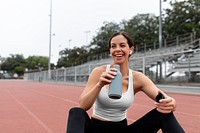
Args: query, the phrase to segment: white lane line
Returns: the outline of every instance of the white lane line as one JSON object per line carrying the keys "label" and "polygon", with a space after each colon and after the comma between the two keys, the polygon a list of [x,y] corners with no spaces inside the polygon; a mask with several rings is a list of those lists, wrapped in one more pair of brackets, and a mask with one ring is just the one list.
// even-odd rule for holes
{"label": "white lane line", "polygon": [[190,104],[179,102],[176,104],[179,105],[181,104],[187,106],[197,106],[198,109],[200,106],[200,105],[196,104]]}
{"label": "white lane line", "polygon": [[[186,115],[196,117],[200,117],[200,115],[196,114],[187,113],[176,111],[174,112],[177,114]],[[136,104],[134,104],[134,105],[143,107],[151,109],[153,109],[153,107],[152,106],[148,106]]]}
{"label": "white lane line", "polygon": [[[200,106],[199,104],[188,103],[184,103],[184,102],[179,101],[178,100],[177,105],[183,104],[181,105],[190,106],[197,106],[198,109]],[[136,98],[139,99],[144,100],[144,98],[138,97]],[[175,98],[176,100],[176,97],[174,97]],[[177,98],[177,99],[178,99],[179,98]]]}
{"label": "white lane line", "polygon": [[11,94],[9,90],[7,90],[7,91],[12,98],[20,105],[21,105],[24,110],[28,112],[27,113],[33,117],[48,133],[53,133],[53,131],[46,125],[41,121],[43,120],[41,120],[32,112],[21,102],[13,95]]}
{"label": "white lane line", "polygon": [[144,107],[149,109],[153,109],[153,107],[151,106],[142,105],[134,103],[132,104],[134,105]]}
{"label": "white lane line", "polygon": [[200,115],[196,114],[187,113],[176,111],[174,112],[176,113],[184,115],[187,115],[195,117],[200,117]]}
{"label": "white lane line", "polygon": [[[78,103],[73,101],[62,98],[56,96],[41,92],[33,90],[31,91],[33,91],[40,94],[48,96],[59,99],[60,100],[61,100],[72,103],[78,105]],[[183,115],[187,115],[196,117],[200,117],[200,115],[196,114],[193,114],[181,112],[175,111],[175,113],[182,114]],[[142,105],[133,103],[134,105],[147,108],[149,109],[153,109],[153,107],[151,106]],[[135,120],[128,118],[130,120],[135,121]]]}
{"label": "white lane line", "polygon": [[78,105],[78,103],[71,100],[69,100],[59,97],[52,95],[42,92],[37,91],[30,89],[33,91],[37,93],[51,97],[64,101],[72,103]]}
{"label": "white lane line", "polygon": [[137,120],[129,118],[127,116],[127,120],[131,121],[131,123],[135,122]]}

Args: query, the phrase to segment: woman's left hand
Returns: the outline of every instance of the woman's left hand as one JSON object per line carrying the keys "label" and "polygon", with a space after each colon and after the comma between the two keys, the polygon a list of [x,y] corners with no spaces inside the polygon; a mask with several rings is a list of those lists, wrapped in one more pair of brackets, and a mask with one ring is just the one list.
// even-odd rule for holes
{"label": "woman's left hand", "polygon": [[165,95],[165,99],[162,99],[158,101],[160,102],[155,102],[155,105],[158,111],[162,113],[166,113],[164,114],[170,113],[176,110],[176,102],[174,98],[170,97]]}

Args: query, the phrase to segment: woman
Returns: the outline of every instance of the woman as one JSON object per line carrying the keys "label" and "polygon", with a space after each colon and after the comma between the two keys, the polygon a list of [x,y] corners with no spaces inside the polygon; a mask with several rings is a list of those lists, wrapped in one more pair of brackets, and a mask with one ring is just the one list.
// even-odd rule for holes
{"label": "woman", "polygon": [[[134,49],[133,43],[130,37],[124,32],[119,32],[112,35],[109,40],[109,44],[110,54],[112,58],[112,63],[109,65],[96,67],[91,73],[85,88],[80,97],[79,103],[80,107],[72,108],[69,112],[68,125],[67,129],[67,133],[156,133],[160,129],[165,133],[184,133],[184,131],[178,122],[173,114],[176,108],[176,102],[173,98],[166,95],[165,93],[158,89],[150,79],[142,73],[129,69],[129,58],[132,53]],[[132,105],[132,103],[134,100],[134,95],[140,91],[144,92],[148,97],[154,100],[159,93],[163,94],[164,98],[155,103],[155,108],[149,112],[141,118],[128,126],[126,116],[127,109]],[[116,74],[116,69],[113,67],[114,63],[120,65],[120,70],[122,74],[122,97],[119,99],[111,99],[108,97],[109,85]],[[90,119],[86,111],[89,110],[93,105],[93,113]]]}

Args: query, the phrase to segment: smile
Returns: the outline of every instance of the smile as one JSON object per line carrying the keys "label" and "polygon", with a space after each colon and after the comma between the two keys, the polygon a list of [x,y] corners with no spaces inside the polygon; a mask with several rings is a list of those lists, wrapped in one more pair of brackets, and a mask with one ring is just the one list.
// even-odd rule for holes
{"label": "smile", "polygon": [[114,55],[117,57],[122,57],[124,55],[119,54]]}

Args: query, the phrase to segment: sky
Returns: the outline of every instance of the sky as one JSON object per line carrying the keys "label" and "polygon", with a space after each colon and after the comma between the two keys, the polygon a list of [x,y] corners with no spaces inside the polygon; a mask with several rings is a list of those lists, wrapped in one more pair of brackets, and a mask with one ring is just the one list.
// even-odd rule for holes
{"label": "sky", "polygon": [[[105,21],[118,23],[124,20],[129,20],[138,14],[147,13],[152,13],[158,16],[159,14],[159,0],[91,0],[52,0],[52,7],[51,50],[51,63],[56,63],[59,57],[59,51],[68,48],[72,48],[75,46],[79,47],[83,45],[88,45],[91,40],[97,33]],[[49,49],[50,13],[50,0],[0,0],[0,57],[8,57],[12,54],[22,54],[26,58],[29,56],[49,56]],[[166,8],[169,6],[168,2],[162,2],[162,7]]]}

